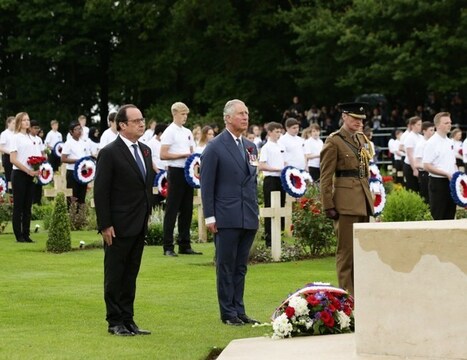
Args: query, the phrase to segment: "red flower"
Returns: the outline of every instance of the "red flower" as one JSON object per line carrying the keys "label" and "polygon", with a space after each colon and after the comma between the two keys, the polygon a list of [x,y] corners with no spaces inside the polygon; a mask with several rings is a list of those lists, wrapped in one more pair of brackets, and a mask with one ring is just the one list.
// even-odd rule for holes
{"label": "red flower", "polygon": [[30,156],[29,158],[28,156],[27,162],[29,165],[33,167],[33,169],[37,170],[41,164],[45,162],[47,160],[45,157],[41,156]]}
{"label": "red flower", "polygon": [[389,175],[385,176],[382,176],[383,183],[391,182],[393,181],[393,177]]}
{"label": "red flower", "polygon": [[347,305],[345,305],[343,310],[346,315],[349,316],[351,315],[352,311],[351,307]]}
{"label": "red flower", "polygon": [[334,325],[334,319],[327,311],[324,311],[320,312],[320,317],[323,322],[325,326],[329,327],[333,327]]}
{"label": "red flower", "polygon": [[288,318],[292,318],[295,313],[295,309],[292,307],[288,306],[285,310],[285,312]]}
{"label": "red flower", "polygon": [[316,306],[320,304],[320,301],[317,299],[316,299],[314,295],[309,295],[308,297],[307,295],[306,301],[312,306]]}
{"label": "red flower", "polygon": [[148,157],[150,153],[148,149],[144,149],[143,154],[144,157]]}
{"label": "red flower", "polygon": [[250,146],[246,148],[246,149],[249,155],[250,154],[251,156],[252,152],[253,154],[254,148]]}
{"label": "red flower", "polygon": [[319,215],[321,212],[321,210],[317,207],[315,205],[311,205],[310,207],[310,211],[314,214],[315,214]]}

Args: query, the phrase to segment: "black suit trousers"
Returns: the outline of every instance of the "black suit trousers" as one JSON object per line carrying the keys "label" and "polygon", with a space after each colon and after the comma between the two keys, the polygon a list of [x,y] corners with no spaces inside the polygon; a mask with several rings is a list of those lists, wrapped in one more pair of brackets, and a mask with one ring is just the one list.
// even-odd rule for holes
{"label": "black suit trousers", "polygon": [[193,206],[193,200],[194,190],[186,181],[183,168],[169,167],[168,172],[168,189],[163,228],[163,243],[164,251],[174,250],[174,236],[173,236],[175,224],[178,216],[178,244],[180,250],[186,250],[191,248],[190,241],[190,230],[192,218]]}
{"label": "black suit trousers", "polygon": [[134,307],[134,302],[136,290],[136,280],[140,267],[142,255],[144,247],[144,230],[139,235],[130,237],[114,237],[111,247],[104,243],[104,297],[106,305],[106,319],[111,326],[133,323]]}
{"label": "black suit trousers", "polygon": [[17,240],[27,238],[29,237],[30,233],[31,211],[33,198],[34,186],[33,178],[20,170],[12,170],[12,178],[13,196],[14,200],[13,205],[13,216],[12,223],[15,236]]}
{"label": "black suit trousers", "polygon": [[440,178],[429,176],[429,181],[428,185],[429,189],[429,199],[431,214],[434,220],[447,220],[455,218],[456,210],[456,205],[453,200],[450,192],[449,181],[447,178]]}
{"label": "black suit trousers", "polygon": [[256,229],[232,229],[220,228],[214,238],[216,250],[216,267],[218,303],[219,301],[221,319],[226,320],[245,313],[245,309],[243,299],[249,252],[253,242],[256,233]]}

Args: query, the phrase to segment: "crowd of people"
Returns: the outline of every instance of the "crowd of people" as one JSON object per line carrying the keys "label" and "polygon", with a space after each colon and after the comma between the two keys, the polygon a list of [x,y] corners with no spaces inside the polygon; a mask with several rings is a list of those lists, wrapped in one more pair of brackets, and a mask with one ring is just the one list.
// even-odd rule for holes
{"label": "crowd of people", "polygon": [[[366,222],[374,211],[368,184],[369,166],[375,155],[375,145],[371,142],[372,128],[377,120],[382,127],[384,119],[375,110],[370,121],[364,122],[372,114],[365,103],[345,103],[334,109],[340,114],[337,124],[327,112],[313,107],[306,112],[296,97],[282,122],[271,122],[261,125],[249,125],[249,113],[245,103],[236,99],[226,103],[223,114],[225,129],[221,132],[214,126],[188,126],[189,107],[180,101],[171,106],[172,124],[158,124],[154,119],[146,122],[140,110],[134,105],[126,105],[108,115],[108,128],[100,137],[97,127],[86,127],[86,117],[82,116],[69,124],[66,138],[63,144],[58,121],[52,120],[44,142],[40,139],[40,125],[23,112],[7,119],[6,128],[0,136],[0,148],[6,180],[13,185],[13,228],[17,242],[34,242],[30,237],[31,209],[37,172],[28,162],[30,156],[48,156],[55,171],[62,163],[66,164],[67,187],[73,189],[70,201],[85,202],[87,186],[75,180],[73,173],[75,163],[86,156],[97,159],[94,195],[98,226],[104,241],[104,291],[110,334],[125,336],[150,334],[150,331],[140,329],[133,320],[133,307],[136,279],[139,270],[151,208],[164,202],[163,255],[168,257],[202,254],[192,248],[190,238],[193,204],[193,189],[185,178],[185,163],[193,153],[201,153],[201,179],[202,197],[206,226],[215,237],[217,286],[220,318],[226,324],[235,326],[258,322],[246,315],[243,297],[248,254],[258,227],[257,175],[262,172],[264,207],[270,207],[272,191],[280,191],[282,206],[285,201],[285,192],[280,181],[281,171],[288,165],[309,173],[312,180],[320,184],[323,205],[327,217],[334,220],[338,242],[336,258],[339,285],[353,293],[352,225],[356,222]],[[417,116],[408,118],[406,131],[396,129],[388,145],[396,169],[395,181],[420,194],[429,204],[434,219],[452,219],[455,214],[455,206],[449,194],[449,181],[459,164],[463,164],[467,155],[467,140],[462,143],[462,132],[457,129],[451,130],[451,115],[446,112],[437,112],[432,123]],[[155,174],[167,170],[168,192],[166,199],[151,195]],[[271,246],[271,220],[264,219],[264,240],[267,247]],[[61,155],[57,157],[56,144],[62,144]],[[332,131],[323,142],[321,133]],[[174,238],[176,223],[178,238]]]}

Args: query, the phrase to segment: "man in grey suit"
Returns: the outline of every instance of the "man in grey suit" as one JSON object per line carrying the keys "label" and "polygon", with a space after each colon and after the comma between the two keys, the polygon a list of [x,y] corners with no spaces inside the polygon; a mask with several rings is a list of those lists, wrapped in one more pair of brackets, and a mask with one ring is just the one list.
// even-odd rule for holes
{"label": "man in grey suit", "polygon": [[245,279],[249,254],[258,226],[257,181],[256,175],[257,157],[257,147],[241,135],[247,130],[249,121],[248,109],[242,101],[235,99],[227,102],[223,112],[226,129],[209,143],[201,157],[201,190],[204,213],[208,230],[214,234],[216,253],[217,290],[221,319],[226,324],[235,326],[259,322],[246,315],[243,299]]}

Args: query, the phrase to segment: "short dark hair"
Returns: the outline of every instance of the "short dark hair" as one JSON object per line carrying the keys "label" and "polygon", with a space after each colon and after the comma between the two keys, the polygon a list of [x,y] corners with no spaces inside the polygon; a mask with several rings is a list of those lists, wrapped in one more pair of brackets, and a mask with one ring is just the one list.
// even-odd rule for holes
{"label": "short dark hair", "polygon": [[157,124],[154,130],[154,135],[158,135],[164,132],[165,130],[168,126],[167,124],[163,123],[161,124]]}
{"label": "short dark hair", "polygon": [[270,132],[271,132],[277,129],[281,129],[283,128],[281,124],[276,122],[271,122],[267,124],[267,131]]}
{"label": "short dark hair", "polygon": [[117,112],[113,111],[115,112],[110,112],[108,115],[108,121],[113,122],[115,121],[115,118],[117,114]]}
{"label": "short dark hair", "polygon": [[40,127],[40,125],[38,121],[33,119],[34,120],[30,120],[30,126],[31,128],[36,126],[39,127]]}
{"label": "short dark hair", "polygon": [[119,109],[115,117],[115,119],[117,126],[117,131],[120,131],[120,123],[125,123],[128,121],[127,114],[127,109],[130,108],[137,108],[135,105],[131,104],[126,104],[119,108]]}
{"label": "short dark hair", "polygon": [[75,127],[80,126],[82,125],[77,121],[72,121],[69,125],[69,131],[71,132],[73,131]]}
{"label": "short dark hair", "polygon": [[434,127],[434,123],[433,123],[429,121],[425,121],[423,122],[422,123],[422,131],[425,131],[431,127]]}
{"label": "short dark hair", "polygon": [[296,125],[300,125],[300,123],[297,119],[293,118],[288,118],[285,122],[285,126],[287,129],[291,127]]}

